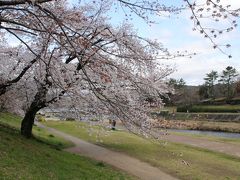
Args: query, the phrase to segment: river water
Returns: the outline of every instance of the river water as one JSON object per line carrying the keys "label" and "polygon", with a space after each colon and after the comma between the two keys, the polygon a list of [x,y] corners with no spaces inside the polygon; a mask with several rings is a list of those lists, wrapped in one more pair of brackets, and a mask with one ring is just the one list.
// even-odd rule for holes
{"label": "river water", "polygon": [[234,133],[224,132],[212,131],[208,131],[192,130],[186,130],[174,129],[170,129],[172,130],[167,130],[171,132],[171,131],[174,132],[180,132],[192,134],[203,135],[214,136],[218,137],[231,138],[240,138],[240,133]]}

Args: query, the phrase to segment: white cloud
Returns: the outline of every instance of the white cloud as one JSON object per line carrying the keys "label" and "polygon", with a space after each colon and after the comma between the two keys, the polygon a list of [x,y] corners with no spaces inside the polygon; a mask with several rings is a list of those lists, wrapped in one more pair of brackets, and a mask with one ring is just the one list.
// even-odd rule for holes
{"label": "white cloud", "polygon": [[[240,65],[239,61],[240,57],[240,53],[239,49],[240,45],[239,37],[240,39],[239,27],[228,33],[223,33],[223,35],[218,37],[215,42],[221,45],[230,44],[233,46],[229,49],[225,49],[227,54],[230,54],[234,57],[230,59],[225,55],[219,51],[213,49],[213,44],[209,40],[199,33],[192,31],[193,24],[189,18],[191,14],[188,12],[183,12],[183,13],[179,20],[182,21],[182,25],[171,29],[172,38],[167,42],[171,42],[174,45],[170,47],[174,50],[184,50],[186,49],[190,52],[195,52],[200,53],[191,59],[185,58],[180,59],[176,60],[170,60],[164,63],[170,64],[176,67],[177,71],[170,76],[178,79],[183,78],[188,84],[197,85],[201,84],[204,82],[203,78],[205,77],[206,73],[208,73],[212,70],[218,71],[220,73],[228,66],[233,66],[240,72]],[[234,0],[220,0],[224,5],[231,4],[235,9],[240,7],[240,1]],[[205,23],[208,23],[208,27],[211,26],[218,28],[212,22],[207,20]],[[177,42],[177,35],[182,37]],[[206,3],[206,0],[202,0],[202,2]],[[221,27],[223,22],[219,22]]]}
{"label": "white cloud", "polygon": [[153,25],[149,30],[148,36],[152,39],[156,39],[160,41],[161,43],[166,44],[170,42],[173,37],[173,34],[171,30],[170,32],[170,30],[166,28],[162,28],[156,25]]}
{"label": "white cloud", "polygon": [[238,62],[233,60],[228,60],[224,58],[219,58],[222,56],[211,57],[204,55],[200,55],[188,60],[187,58],[183,59],[175,60],[171,60],[165,64],[171,64],[172,66],[176,66],[177,71],[172,74],[171,77],[178,79],[182,78],[190,85],[198,85],[204,83],[203,78],[205,77],[206,73],[208,73],[213,70],[217,71],[220,73],[228,66],[234,66],[238,71],[240,67]]}

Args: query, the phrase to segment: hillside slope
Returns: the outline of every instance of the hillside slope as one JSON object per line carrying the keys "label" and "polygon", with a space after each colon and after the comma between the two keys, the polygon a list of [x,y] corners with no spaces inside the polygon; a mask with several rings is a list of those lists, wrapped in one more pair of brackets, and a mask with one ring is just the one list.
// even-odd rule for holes
{"label": "hillside slope", "polygon": [[55,149],[50,146],[35,140],[36,139],[26,139],[20,136],[18,130],[10,128],[0,123],[0,179],[44,179],[102,179],[129,179],[130,177],[123,173],[119,172],[104,164],[100,162],[94,161],[87,158],[61,151]]}

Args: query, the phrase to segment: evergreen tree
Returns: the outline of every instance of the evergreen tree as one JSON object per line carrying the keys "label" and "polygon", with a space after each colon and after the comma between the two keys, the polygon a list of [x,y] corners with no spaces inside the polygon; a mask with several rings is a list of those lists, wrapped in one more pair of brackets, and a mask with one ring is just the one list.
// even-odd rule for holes
{"label": "evergreen tree", "polygon": [[214,87],[216,81],[218,77],[218,75],[217,71],[211,71],[210,73],[206,74],[206,77],[204,78],[205,82],[205,86],[207,87],[207,91],[208,97],[215,99],[213,98],[215,98],[215,94]]}
{"label": "evergreen tree", "polygon": [[232,85],[234,81],[234,78],[239,75],[238,74],[236,70],[236,69],[231,66],[227,66],[229,67],[226,67],[226,69],[222,71],[221,79],[218,81],[220,82],[225,86],[225,90],[226,98],[229,99],[230,99],[233,94],[233,90]]}

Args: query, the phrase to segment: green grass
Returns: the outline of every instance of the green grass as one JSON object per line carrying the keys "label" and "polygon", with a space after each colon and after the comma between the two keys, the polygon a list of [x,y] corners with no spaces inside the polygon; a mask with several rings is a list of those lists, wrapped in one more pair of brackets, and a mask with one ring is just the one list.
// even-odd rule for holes
{"label": "green grass", "polygon": [[17,179],[27,180],[34,179],[45,179],[53,180],[56,179],[90,179],[88,180],[97,179],[126,179],[131,178],[124,174],[119,172],[115,170],[101,162],[99,162],[83,157],[54,149],[47,145],[39,142],[33,139],[26,139],[20,136],[18,131],[2,125],[0,125],[0,179],[10,179],[8,180]]}
{"label": "green grass", "polygon": [[106,131],[100,132],[101,136],[98,137],[100,127],[91,129],[89,134],[89,127],[85,124],[77,122],[46,122],[45,124],[80,138],[105,147],[128,154],[139,159],[149,163],[157,167],[174,176],[176,176],[182,179],[240,179],[240,158],[235,157],[221,153],[214,152],[203,149],[180,144],[163,142],[161,143],[153,142],[148,139],[144,139],[135,135],[122,131]]}
{"label": "green grass", "polygon": [[[49,133],[45,130],[34,127],[34,134],[37,138],[26,139],[19,134],[20,117],[7,113],[0,113],[0,179],[8,180],[17,179],[21,180],[44,179],[54,180],[61,179],[82,179],[86,180],[99,179],[105,180],[110,179],[118,180],[123,179],[134,179],[134,178],[107,165],[102,162],[100,162],[59,150],[59,147],[63,148],[72,144]],[[52,148],[57,145],[58,148]],[[58,146],[60,142],[62,145]]]}
{"label": "green grass", "polygon": [[[33,130],[33,134],[36,139],[43,142],[48,144],[58,149],[62,149],[68,147],[73,146],[73,143],[70,142],[60,137],[53,135],[46,130],[38,127],[34,125]],[[8,125],[17,129],[21,129],[20,128],[22,118],[19,116],[14,115],[10,113],[2,112],[0,112],[0,123],[3,124]]]}
{"label": "green grass", "polygon": [[10,126],[18,129],[20,128],[21,120],[22,118],[19,116],[6,112],[0,112],[0,122],[6,124],[10,125]]}

